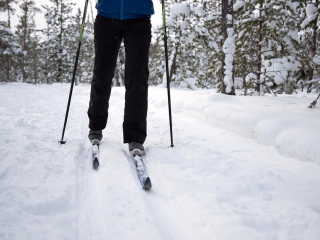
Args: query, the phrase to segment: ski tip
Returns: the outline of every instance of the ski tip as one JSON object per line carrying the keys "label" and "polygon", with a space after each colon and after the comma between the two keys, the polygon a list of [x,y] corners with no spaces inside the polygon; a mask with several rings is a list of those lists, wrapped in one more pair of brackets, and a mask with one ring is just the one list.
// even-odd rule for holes
{"label": "ski tip", "polygon": [[144,184],[143,189],[147,190],[151,188],[152,186],[151,181],[149,177],[148,176]]}
{"label": "ski tip", "polygon": [[94,170],[98,170],[99,168],[99,161],[96,157],[93,162],[93,168]]}

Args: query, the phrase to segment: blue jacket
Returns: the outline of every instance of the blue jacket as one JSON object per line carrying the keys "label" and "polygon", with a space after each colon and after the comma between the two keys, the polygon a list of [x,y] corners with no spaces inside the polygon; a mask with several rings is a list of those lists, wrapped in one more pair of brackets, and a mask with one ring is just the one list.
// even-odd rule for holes
{"label": "blue jacket", "polygon": [[153,4],[152,0],[98,0],[96,7],[99,16],[100,15],[106,17],[122,20],[133,19],[135,18],[148,17],[150,18],[153,13],[154,15],[154,11]]}

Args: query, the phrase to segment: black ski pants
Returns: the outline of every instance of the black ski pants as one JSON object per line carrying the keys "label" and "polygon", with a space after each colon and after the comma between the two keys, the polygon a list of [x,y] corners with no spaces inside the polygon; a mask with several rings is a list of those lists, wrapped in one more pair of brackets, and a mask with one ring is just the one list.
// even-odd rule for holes
{"label": "black ski pants", "polygon": [[147,123],[148,93],[148,81],[149,73],[148,66],[149,50],[151,39],[151,24],[149,18],[144,18],[125,20],[121,20],[113,19],[97,15],[94,26],[95,60],[88,113],[89,121],[89,128],[93,130],[101,130],[106,127],[108,116],[109,101],[111,90],[120,44],[124,39],[125,51],[125,87],[126,91],[125,96],[125,103],[123,127],[123,139],[124,143],[136,142],[140,143],[144,143],[147,135]]}

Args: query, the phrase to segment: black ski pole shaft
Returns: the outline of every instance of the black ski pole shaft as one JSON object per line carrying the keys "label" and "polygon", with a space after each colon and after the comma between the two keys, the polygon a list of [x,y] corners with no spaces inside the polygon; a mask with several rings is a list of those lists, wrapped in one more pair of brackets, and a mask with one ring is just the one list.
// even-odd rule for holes
{"label": "black ski pole shaft", "polygon": [[63,140],[67,123],[68,116],[71,102],[73,89],[74,84],[75,80],[76,73],[77,67],[80,51],[84,28],[86,15],[88,6],[88,0],[86,0],[84,9],[82,21],[79,38],[77,51],[76,56],[73,73],[69,95],[66,112],[65,117],[65,119],[62,134],[61,139],[59,142],[60,144],[64,144],[67,142]]}
{"label": "black ski pole shaft", "polygon": [[163,32],[164,36],[165,54],[166,73],[167,83],[167,87],[168,101],[169,119],[170,131],[171,143],[170,147],[172,147],[174,146],[173,142],[173,138],[172,121],[172,117],[171,104],[170,85],[169,67],[168,60],[168,52],[167,39],[166,26],[165,7],[164,0],[162,0],[162,4],[163,22]]}

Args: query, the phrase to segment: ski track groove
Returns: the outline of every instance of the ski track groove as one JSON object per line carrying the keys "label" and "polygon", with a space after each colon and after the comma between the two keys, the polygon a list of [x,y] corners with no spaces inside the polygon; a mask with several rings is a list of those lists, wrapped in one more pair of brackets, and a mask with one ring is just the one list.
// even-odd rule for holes
{"label": "ski track groove", "polygon": [[[139,181],[137,175],[134,164],[125,144],[121,143],[123,152],[130,166],[131,171],[136,180],[137,186],[141,188],[141,192],[148,208],[150,214],[154,221],[159,234],[162,240],[181,240],[179,239],[189,240],[196,239],[190,237],[189,231],[183,225],[178,216],[176,216],[173,210],[169,207],[164,198],[161,194],[157,189],[155,185],[157,181],[154,181],[153,176],[149,176],[151,180],[152,186],[151,190],[143,190]],[[110,114],[109,118],[113,124],[109,124],[114,128],[117,133],[120,142],[122,142],[122,135],[118,129],[122,126],[118,126],[114,123],[122,121],[115,121],[112,114]],[[148,167],[144,161],[147,173],[149,174]],[[143,157],[145,162],[146,157]]]}
{"label": "ski track groove", "polygon": [[[91,164],[91,146],[89,141],[85,139],[87,138],[85,128],[84,129],[84,145],[79,149],[83,148],[82,159],[79,163],[78,172],[81,177],[80,192],[81,198],[79,205],[78,235],[78,239],[82,240],[97,239],[103,239],[104,236],[113,236],[106,232],[106,222],[104,219],[102,212],[108,212],[108,210],[102,211],[96,206],[102,206],[102,191],[100,182],[103,179],[98,177],[99,173],[93,171]],[[174,210],[167,204],[165,199],[156,186],[156,182],[159,182],[159,178],[155,178],[154,176],[150,176],[152,184],[152,188],[149,190],[143,190],[137,176],[134,164],[125,144],[122,143],[122,134],[118,128],[122,126],[115,122],[122,123],[120,117],[117,122],[113,117],[114,115],[110,110],[109,117],[109,122],[108,127],[111,127],[117,133],[124,156],[130,166],[131,173],[135,180],[137,188],[141,188],[140,194],[146,203],[147,208],[150,215],[154,221],[158,234],[161,240],[178,240],[182,239],[189,240],[193,239],[190,234],[190,233],[176,214]],[[103,159],[100,154],[100,171],[103,166]],[[143,157],[147,173],[148,173],[148,167],[146,164],[146,157]],[[91,214],[83,213],[88,209],[90,209]],[[98,216],[102,221],[100,222],[93,216]],[[93,227],[92,223],[98,223],[98,226]],[[87,154],[83,153],[87,148]],[[116,99],[119,101],[124,101],[120,99]],[[108,231],[112,231],[110,227]]]}
{"label": "ski track groove", "polygon": [[[87,237],[88,231],[87,226],[88,226],[86,217],[82,215],[82,211],[83,203],[85,200],[84,189],[85,189],[84,185],[87,183],[84,180],[84,167],[85,161],[88,156],[89,149],[86,147],[85,142],[85,126],[83,126],[82,138],[80,143],[79,144],[79,152],[77,157],[76,155],[77,169],[77,173],[76,171],[77,177],[76,176],[77,182],[77,231],[76,233],[77,239],[88,239],[88,235]],[[83,238],[83,235],[85,235],[85,238]],[[84,123],[86,122],[85,120]]]}
{"label": "ski track groove", "polygon": [[[102,204],[101,199],[101,190],[99,176],[99,172],[92,169],[91,152],[92,147],[86,135],[87,133],[87,126],[83,128],[83,136],[82,142],[80,142],[77,171],[77,183],[78,199],[77,238],[79,240],[88,240],[92,239],[96,240],[105,239],[105,224],[105,220],[100,208],[101,208]],[[84,121],[85,123],[88,121]]]}
{"label": "ski track groove", "polygon": [[[111,124],[108,124],[108,128],[114,130],[120,141],[119,144],[128,163],[132,174],[131,178],[135,179],[134,185],[130,186],[129,190],[130,194],[134,193],[137,198],[135,203],[139,203],[137,199],[140,199],[145,202],[147,213],[153,221],[154,226],[151,224],[145,225],[149,230],[155,227],[157,237],[152,239],[171,240],[177,240],[184,239],[189,240],[199,238],[201,238],[201,232],[206,239],[209,237],[205,232],[204,234],[200,228],[193,224],[195,223],[188,213],[188,206],[184,205],[180,205],[178,201],[173,201],[173,205],[167,195],[161,193],[162,186],[170,186],[170,182],[165,177],[164,179],[155,167],[158,165],[148,161],[146,156],[144,159],[147,171],[150,175],[152,185],[152,189],[148,191],[142,189],[135,170],[134,164],[125,144],[122,144],[122,135],[120,131],[121,127],[122,117],[119,106],[123,103],[122,99],[117,97],[111,101],[116,101],[111,104],[109,118]],[[232,202],[227,204],[221,203],[218,204],[225,210],[222,212],[230,217],[226,221],[237,223],[237,218],[247,220],[241,215],[237,214],[237,208],[232,207]],[[247,138],[238,133],[233,132],[220,126],[217,126],[200,117],[188,113],[190,112],[176,113],[175,114],[190,117],[194,119],[199,119],[203,122],[212,126],[220,129],[227,133],[231,133],[242,138]],[[201,201],[200,197],[196,196],[193,196],[193,203],[195,199],[206,206],[208,206],[206,201]],[[109,236],[114,237],[117,229],[116,230],[110,229]],[[117,213],[114,211],[104,211],[105,214],[110,213],[107,217]],[[206,228],[213,228],[212,224],[216,224],[218,222],[214,221],[209,224]],[[87,235],[92,236],[92,234],[89,225],[88,228]],[[86,222],[93,223],[92,219],[88,218]],[[104,201],[108,196],[108,191],[104,196]],[[212,212],[216,213],[218,209],[212,209]],[[109,196],[112,198],[110,202],[114,202],[113,196]],[[111,176],[105,176],[106,181]],[[101,186],[99,186],[100,192],[102,191]],[[101,195],[99,197],[100,201],[102,200]],[[128,239],[119,237],[118,239]],[[121,196],[118,190],[117,194]],[[149,172],[148,166],[150,166],[150,170]],[[174,208],[178,206],[178,210]],[[268,233],[267,229],[264,233]],[[121,162],[121,165],[126,164]],[[228,155],[232,156],[230,152]],[[84,171],[90,171],[89,169]],[[99,226],[103,227],[103,224]]]}
{"label": "ski track groove", "polygon": [[[152,185],[152,188],[148,190],[143,190],[142,194],[148,208],[150,214],[155,222],[155,226],[162,240],[177,240],[181,239],[190,240],[184,232],[186,232],[186,228],[182,230],[182,227],[177,224],[179,221],[177,217],[172,214],[167,214],[174,211],[167,206],[163,197],[157,189],[155,185]],[[131,171],[134,176],[137,175],[134,164],[128,152],[123,148],[123,153],[130,165]],[[139,187],[141,187],[140,181],[136,178],[136,182]],[[154,178],[148,174],[150,178],[152,183],[158,181],[153,181]],[[148,168],[144,162],[147,173],[148,173]],[[179,232],[179,236],[177,236],[176,232]],[[143,159],[145,162],[145,157]]]}

